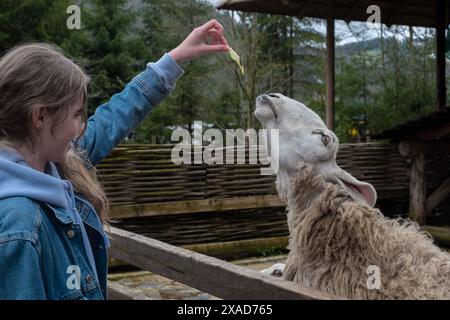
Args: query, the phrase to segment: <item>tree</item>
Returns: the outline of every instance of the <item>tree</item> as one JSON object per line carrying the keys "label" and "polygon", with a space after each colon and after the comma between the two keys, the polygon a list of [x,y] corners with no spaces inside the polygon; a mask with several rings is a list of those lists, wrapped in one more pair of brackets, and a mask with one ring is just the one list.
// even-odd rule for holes
{"label": "tree", "polygon": [[68,16],[66,13],[67,7],[72,4],[72,1],[66,0],[23,0],[19,3],[15,0],[2,0],[0,3],[0,25],[2,26],[0,30],[0,55],[8,49],[21,43],[28,42],[51,42],[57,44],[61,44],[66,39],[70,37],[72,33],[66,26],[66,20]]}
{"label": "tree", "polygon": [[[240,103],[236,98],[236,88],[226,80],[231,78],[230,69],[225,69],[218,57],[225,54],[218,54],[211,56],[205,56],[200,59],[183,64],[184,76],[178,81],[176,90],[168,97],[153,111],[140,127],[137,132],[137,140],[145,141],[156,135],[159,142],[170,142],[171,129],[177,126],[192,130],[193,121],[200,120],[218,128],[227,125],[235,125],[235,112],[231,111]],[[187,1],[175,0],[145,0],[142,10],[143,25],[142,36],[146,45],[150,50],[150,56],[153,61],[157,60],[164,52],[168,52],[175,47],[196,27],[215,17],[216,13],[209,3],[191,0]]]}
{"label": "tree", "polygon": [[122,90],[125,86],[137,72],[143,70],[145,63],[144,57],[148,55],[148,51],[143,42],[135,33],[136,29],[134,25],[136,18],[136,13],[127,7],[128,0],[91,0],[84,3],[83,11],[85,26],[89,34],[83,46],[80,51],[88,62],[87,69],[92,78],[90,96],[89,111],[92,113],[97,106],[107,101],[114,94]]}

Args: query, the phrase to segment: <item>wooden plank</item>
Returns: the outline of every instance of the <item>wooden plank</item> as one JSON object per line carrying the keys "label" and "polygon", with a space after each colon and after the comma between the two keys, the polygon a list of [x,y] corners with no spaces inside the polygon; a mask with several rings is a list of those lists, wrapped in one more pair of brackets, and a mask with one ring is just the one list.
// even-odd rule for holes
{"label": "wooden plank", "polygon": [[313,0],[306,0],[302,6],[300,8],[295,15],[296,16],[300,19],[302,19],[304,16],[306,10],[310,4],[310,2]]}
{"label": "wooden plank", "polygon": [[392,188],[394,189],[377,189],[377,193],[378,199],[386,200],[393,199],[406,198],[409,196],[409,192],[408,188],[400,189],[401,188],[396,189]]}
{"label": "wooden plank", "polygon": [[[421,152],[423,152],[427,155],[431,155],[450,154],[450,142],[436,141],[422,142],[412,141],[408,141],[404,140],[406,141],[401,141],[398,145],[398,150],[400,154],[404,157],[411,157],[416,155]],[[425,138],[430,135],[423,135],[422,138]],[[439,135],[438,131],[432,133]]]}
{"label": "wooden plank", "polygon": [[330,12],[327,18],[327,30],[326,37],[327,53],[326,76],[326,120],[327,126],[330,130],[334,130],[335,116],[334,112],[335,106],[335,29],[334,27],[335,23],[332,14],[333,14],[334,6],[330,4]]}
{"label": "wooden plank", "polygon": [[216,243],[197,244],[187,245],[181,246],[185,249],[210,256],[216,257],[218,258],[226,256],[243,254],[246,253],[256,253],[263,248],[278,249],[285,249],[288,244],[288,236],[278,237],[263,238],[244,240],[231,241]]}
{"label": "wooden plank", "polygon": [[[182,248],[212,257],[219,258],[234,256],[254,256],[262,250],[281,250],[286,249],[288,242],[288,236],[282,236],[278,237],[261,238],[242,240],[196,244],[179,245],[178,247]],[[109,268],[128,265],[122,261],[113,258],[109,258]]]}
{"label": "wooden plank", "polygon": [[111,240],[110,256],[149,271],[188,285],[202,291],[224,299],[249,299],[253,300],[266,299],[270,300],[279,299],[314,299],[327,300],[337,298],[316,290],[302,287],[294,283],[262,274],[256,271],[177,247],[149,238],[126,231],[111,227],[109,233]]}
{"label": "wooden plank", "polygon": [[426,178],[426,162],[425,155],[422,151],[412,158],[412,162],[410,184],[409,217],[413,220],[417,222],[421,225],[425,224],[426,220],[426,195],[427,191]]}
{"label": "wooden plank", "polygon": [[353,16],[354,12],[356,12],[358,8],[362,8],[360,7],[366,8],[366,0],[354,0],[348,9],[345,15],[344,21],[348,24],[351,22],[351,17]]}
{"label": "wooden plank", "polygon": [[450,123],[447,122],[437,126],[434,126],[430,128],[423,130],[416,134],[412,136],[411,135],[411,139],[415,139],[424,141],[428,141],[432,140],[439,139],[449,134],[450,134]]}
{"label": "wooden plank", "polygon": [[397,17],[400,15],[404,14],[404,10],[406,6],[407,2],[406,0],[403,0],[398,3],[397,2],[396,8],[392,11],[391,15],[387,18],[386,23],[385,23],[388,28],[390,28],[395,20],[397,20]]}
{"label": "wooden plank", "polygon": [[424,152],[424,146],[421,144],[415,142],[409,141],[401,141],[398,145],[398,150],[400,154],[404,157],[411,157],[416,155],[420,152]]}
{"label": "wooden plank", "polygon": [[279,207],[287,205],[276,195],[264,195],[262,196],[236,197],[220,199],[191,200],[187,201],[179,201],[171,202],[155,203],[136,205],[112,206],[110,213],[110,218],[115,219],[119,219],[135,217],[141,217],[174,214],[209,212],[218,212],[231,210],[246,209],[265,207]]}
{"label": "wooden plank", "polygon": [[108,281],[108,300],[152,300],[150,299],[144,295],[137,295],[135,294],[130,290],[124,286],[118,283],[110,281]]}
{"label": "wooden plank", "polygon": [[427,212],[430,213],[440,202],[446,198],[446,197],[450,192],[450,177],[446,178],[443,183],[428,197],[427,202]]}
{"label": "wooden plank", "polygon": [[438,108],[444,108],[446,105],[446,81],[445,77],[446,71],[445,43],[446,15],[446,6],[447,0],[436,0],[436,70],[437,98]]}
{"label": "wooden plank", "polygon": [[423,229],[431,234],[436,242],[440,245],[445,247],[450,248],[450,228],[448,227],[427,226],[422,226]]}

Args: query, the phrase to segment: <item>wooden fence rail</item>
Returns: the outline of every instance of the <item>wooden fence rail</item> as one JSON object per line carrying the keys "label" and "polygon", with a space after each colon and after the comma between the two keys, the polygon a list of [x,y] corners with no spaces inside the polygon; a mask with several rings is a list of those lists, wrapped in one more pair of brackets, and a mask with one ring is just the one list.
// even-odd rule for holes
{"label": "wooden fence rail", "polygon": [[[111,238],[110,256],[143,269],[185,284],[202,291],[223,299],[269,300],[282,299],[311,299],[328,300],[337,298],[316,290],[301,287],[291,282],[270,276],[214,258],[197,253],[117,228],[111,227],[109,234]],[[126,299],[130,297],[112,284],[110,288],[111,298]]]}

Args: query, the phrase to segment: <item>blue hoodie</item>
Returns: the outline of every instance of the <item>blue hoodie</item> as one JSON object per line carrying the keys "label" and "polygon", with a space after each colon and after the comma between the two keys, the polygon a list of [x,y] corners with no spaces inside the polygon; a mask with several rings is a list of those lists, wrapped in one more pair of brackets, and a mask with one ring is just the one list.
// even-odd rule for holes
{"label": "blue hoodie", "polygon": [[20,153],[10,148],[4,147],[0,149],[0,199],[17,196],[26,197],[35,200],[50,204],[65,210],[71,215],[75,223],[79,225],[82,234],[84,246],[92,269],[95,276],[98,282],[98,277],[96,271],[96,267],[90,243],[81,217],[75,205],[75,200],[72,183],[67,180],[62,180],[54,163],[49,162],[45,169],[45,173],[35,170],[28,164]]}

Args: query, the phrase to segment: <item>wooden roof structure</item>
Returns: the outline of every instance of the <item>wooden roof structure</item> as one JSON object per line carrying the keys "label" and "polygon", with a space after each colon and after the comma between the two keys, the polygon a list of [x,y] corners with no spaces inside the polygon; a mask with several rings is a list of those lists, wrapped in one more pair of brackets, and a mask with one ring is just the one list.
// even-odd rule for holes
{"label": "wooden roof structure", "polygon": [[[329,3],[334,3],[334,9],[333,15],[334,19],[343,20],[347,22],[354,21],[367,21],[368,16],[367,9],[369,5],[378,5],[381,11],[381,22],[388,26],[395,25],[406,25],[428,27],[436,27],[436,16],[438,0],[338,0],[334,1],[316,0],[224,0],[216,8],[223,9],[256,12],[277,14],[282,15],[295,16],[300,18],[307,17],[321,18],[326,19],[329,13]],[[448,6],[445,13],[445,18],[446,24],[449,24],[450,10]]]}
{"label": "wooden roof structure", "polygon": [[[376,138],[388,138],[393,142],[398,143],[398,148],[399,152],[402,156],[411,160],[410,180],[409,213],[410,218],[422,225],[426,223],[427,215],[442,202],[450,193],[450,176],[445,176],[450,162],[450,107],[446,107],[441,109],[405,122],[391,128],[385,130],[379,134],[373,136]],[[440,169],[442,175],[442,179],[437,187],[430,194],[427,179],[427,166],[433,165],[431,160],[437,156],[440,156],[447,160]]]}
{"label": "wooden roof structure", "polygon": [[327,20],[326,42],[327,46],[326,87],[326,123],[329,129],[334,130],[335,112],[335,43],[334,20],[341,19],[347,22],[354,21],[367,21],[373,11],[368,10],[369,6],[376,5],[380,8],[380,22],[390,26],[394,24],[436,28],[436,58],[437,108],[442,108],[446,105],[445,66],[445,31],[450,21],[450,0],[327,0],[223,0],[217,5],[218,9],[234,10],[295,16],[301,19],[302,17],[322,18]]}
{"label": "wooden roof structure", "polygon": [[393,142],[398,144],[398,149],[400,154],[405,157],[411,159],[409,212],[410,218],[424,225],[427,219],[427,215],[447,197],[450,193],[450,177],[446,176],[446,172],[448,172],[449,161],[446,161],[440,169],[443,181],[430,193],[429,191],[427,167],[434,164],[432,159],[437,156],[443,156],[449,159],[450,151],[450,107],[446,107],[436,111],[423,115],[385,130],[379,134],[374,136],[374,138],[388,138]]}
{"label": "wooden roof structure", "polygon": [[393,142],[398,143],[398,150],[401,155],[411,160],[410,183],[409,212],[409,217],[422,225],[426,223],[427,215],[445,199],[450,193],[450,177],[445,174],[449,162],[445,161],[444,167],[439,168],[443,175],[441,183],[430,194],[427,179],[427,167],[431,164],[430,160],[438,155],[443,156],[449,159],[450,151],[450,107],[446,107],[439,110],[405,122],[391,128],[385,130],[379,134],[374,136],[376,138],[389,138]]}
{"label": "wooden roof structure", "polygon": [[389,139],[393,142],[399,142],[404,140],[427,141],[433,141],[445,139],[450,139],[450,107],[446,107],[436,111],[423,115],[387,129],[378,134],[374,134],[373,138],[380,139]]}

